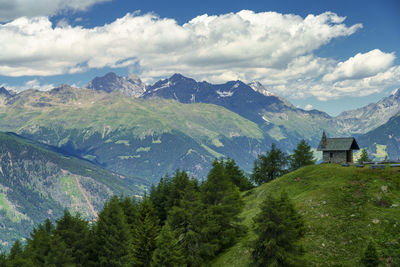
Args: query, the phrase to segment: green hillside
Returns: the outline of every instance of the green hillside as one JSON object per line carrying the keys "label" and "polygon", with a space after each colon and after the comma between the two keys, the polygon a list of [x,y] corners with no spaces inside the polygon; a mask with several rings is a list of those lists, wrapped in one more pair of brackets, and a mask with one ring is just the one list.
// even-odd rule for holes
{"label": "green hillside", "polygon": [[[371,237],[378,243],[380,253],[386,262],[391,262],[391,266],[400,266],[400,168],[387,168],[383,170],[372,170],[368,168],[342,167],[338,165],[327,164],[305,167],[245,193],[244,197],[246,205],[242,214],[243,222],[248,228],[252,229],[252,218],[257,214],[259,205],[265,198],[266,194],[279,194],[284,189],[292,199],[304,218],[307,231],[303,243],[307,252],[306,256],[310,266],[357,266],[364,249]],[[213,262],[211,266],[251,266],[250,253],[247,243],[255,237],[250,229],[249,233],[234,246],[222,254]]]}
{"label": "green hillside", "polygon": [[208,104],[183,104],[175,101],[158,99],[143,100],[132,98],[116,93],[109,94],[86,89],[79,89],[66,86],[47,92],[27,90],[19,94],[0,106],[0,130],[16,132],[31,139],[62,148],[101,165],[108,169],[122,174],[142,177],[156,181],[167,172],[172,173],[178,168],[187,170],[191,173],[200,176],[206,174],[212,160],[223,155],[235,158],[242,167],[250,170],[255,155],[265,148],[265,140],[262,132],[256,124],[222,107]]}
{"label": "green hillside", "polygon": [[85,160],[78,159],[55,151],[56,149],[20,137],[12,133],[0,133],[0,247],[8,247],[14,239],[28,237],[33,226],[42,222],[47,218],[53,219],[58,218],[62,215],[64,209],[68,209],[73,212],[78,212],[88,219],[96,218],[98,212],[103,206],[104,201],[114,194],[121,195],[129,195],[140,194],[143,190],[137,185],[145,182],[133,179],[123,179],[118,175],[102,169]]}

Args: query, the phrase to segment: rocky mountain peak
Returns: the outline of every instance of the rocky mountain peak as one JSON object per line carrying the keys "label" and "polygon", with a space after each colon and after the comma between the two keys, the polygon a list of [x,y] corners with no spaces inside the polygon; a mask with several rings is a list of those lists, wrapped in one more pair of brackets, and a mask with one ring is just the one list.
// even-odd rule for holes
{"label": "rocky mountain peak", "polygon": [[2,87],[0,87],[0,95],[4,95],[4,96],[8,97],[12,96],[12,92],[11,94],[6,88]]}
{"label": "rocky mountain peak", "polygon": [[168,79],[173,80],[179,80],[187,78],[182,75],[182,74],[176,73],[174,74]]}
{"label": "rocky mountain peak", "polygon": [[126,77],[122,77],[112,72],[110,72],[105,75],[101,77],[96,77],[85,87],[90,89],[104,91],[108,93],[117,91],[121,92],[126,95],[134,97],[139,97],[146,91],[146,86],[141,80],[138,76],[131,74]]}
{"label": "rocky mountain peak", "polygon": [[172,75],[168,80],[175,83],[180,82],[195,82],[195,80],[184,76],[182,74],[176,73]]}

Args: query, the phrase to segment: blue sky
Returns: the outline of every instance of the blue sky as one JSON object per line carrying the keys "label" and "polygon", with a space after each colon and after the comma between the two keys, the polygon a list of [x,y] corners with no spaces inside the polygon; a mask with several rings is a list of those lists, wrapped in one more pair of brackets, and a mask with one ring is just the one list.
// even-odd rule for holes
{"label": "blue sky", "polygon": [[0,1],[0,85],[17,90],[32,88],[47,90],[62,83],[80,86],[87,84],[92,78],[113,71],[120,75],[137,74],[148,84],[177,72],[201,80],[218,83],[239,79],[247,82],[258,80],[269,90],[286,98],[302,108],[316,108],[332,115],[376,101],[400,87],[400,1],[235,1],[182,1],[72,0],[67,2],[60,0],[21,0],[16,3],[5,0]]}

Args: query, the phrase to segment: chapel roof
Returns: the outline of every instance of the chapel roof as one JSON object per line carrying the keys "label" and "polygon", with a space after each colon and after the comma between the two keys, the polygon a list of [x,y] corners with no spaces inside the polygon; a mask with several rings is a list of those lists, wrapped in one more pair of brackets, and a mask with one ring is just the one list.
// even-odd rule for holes
{"label": "chapel roof", "polygon": [[326,143],[325,147],[322,143],[322,139],[317,149],[319,151],[339,151],[352,150],[356,150],[360,149],[354,137],[343,137],[341,138],[328,138],[326,139]]}

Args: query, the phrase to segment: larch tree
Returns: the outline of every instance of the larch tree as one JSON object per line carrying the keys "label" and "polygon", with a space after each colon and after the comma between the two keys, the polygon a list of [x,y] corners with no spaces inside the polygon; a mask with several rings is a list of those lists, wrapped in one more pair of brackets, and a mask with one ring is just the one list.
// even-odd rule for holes
{"label": "larch tree", "polygon": [[292,171],[300,168],[306,166],[315,164],[316,160],[315,158],[314,160],[314,155],[310,145],[309,145],[303,138],[294,150],[292,155],[290,155],[289,160],[290,165],[289,169]]}
{"label": "larch tree", "polygon": [[131,240],[132,242],[131,234],[123,211],[120,204],[118,197],[114,196],[106,202],[103,209],[99,214],[97,223],[95,227],[95,250],[97,253],[97,262],[98,266],[116,266],[114,267],[124,266],[128,263],[130,256]]}
{"label": "larch tree", "polygon": [[273,180],[287,172],[288,156],[283,152],[273,143],[270,150],[268,151],[266,155],[259,155],[257,160],[256,159],[254,163],[253,172],[251,178],[255,183],[259,185]]}

